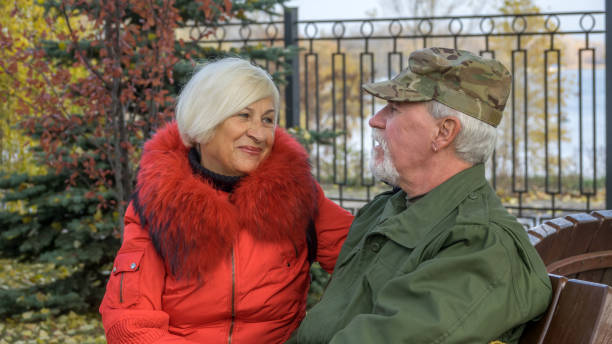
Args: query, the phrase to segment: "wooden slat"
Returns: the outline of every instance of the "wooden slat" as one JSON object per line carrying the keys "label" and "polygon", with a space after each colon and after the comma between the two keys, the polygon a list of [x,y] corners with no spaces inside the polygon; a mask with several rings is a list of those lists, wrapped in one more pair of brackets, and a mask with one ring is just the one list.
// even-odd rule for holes
{"label": "wooden slat", "polygon": [[528,323],[521,337],[519,344],[542,344],[545,338],[551,322],[562,291],[568,279],[562,276],[551,274],[549,274],[553,292],[550,304],[545,313],[538,321]]}
{"label": "wooden slat", "polygon": [[561,259],[546,266],[549,273],[566,276],[579,273],[580,272],[587,272],[595,270],[601,271],[612,266],[612,250],[606,251],[592,252]]}
{"label": "wooden slat", "polygon": [[[535,247],[545,264],[548,264],[558,259],[561,254],[559,244],[557,243],[557,239],[559,235],[557,231],[559,227],[553,226],[551,222],[547,222],[533,228],[531,231],[533,235],[538,235],[542,238],[540,242],[535,245]],[[564,220],[571,226],[574,226],[570,221]]]}
{"label": "wooden slat", "polygon": [[580,344],[586,344],[603,343],[599,339],[609,337],[609,332],[608,319],[610,310],[608,306],[610,305],[609,300],[611,296],[610,286],[580,280],[570,279],[565,285],[561,293],[549,327],[544,340],[543,344],[573,343]]}
{"label": "wooden slat", "polygon": [[600,316],[601,322],[602,325],[600,327],[594,335],[595,338],[594,343],[597,344],[608,344],[612,343],[612,287],[608,287],[608,294]]}

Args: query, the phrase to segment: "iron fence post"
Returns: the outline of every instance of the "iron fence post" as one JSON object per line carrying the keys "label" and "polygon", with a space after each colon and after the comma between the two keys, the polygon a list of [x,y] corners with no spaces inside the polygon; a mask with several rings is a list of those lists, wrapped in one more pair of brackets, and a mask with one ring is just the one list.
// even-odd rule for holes
{"label": "iron fence post", "polygon": [[[285,95],[286,110],[285,121],[285,126],[289,128],[300,125],[300,119],[299,104],[300,100],[299,95],[299,56],[296,52],[296,56],[289,57],[287,63],[291,66],[286,76]],[[294,7],[286,7],[284,10],[284,43],[285,47],[296,46],[298,45],[298,8]]]}
{"label": "iron fence post", "polygon": [[606,166],[606,209],[612,209],[612,83],[608,81],[612,80],[612,23],[611,4],[606,0],[606,16],[605,49],[605,60],[606,70],[605,74],[606,104]]}

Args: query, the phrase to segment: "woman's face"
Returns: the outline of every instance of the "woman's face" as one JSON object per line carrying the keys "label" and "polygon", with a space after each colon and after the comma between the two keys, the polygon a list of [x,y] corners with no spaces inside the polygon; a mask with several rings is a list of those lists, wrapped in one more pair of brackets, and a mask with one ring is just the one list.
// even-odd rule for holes
{"label": "woman's face", "polygon": [[243,176],[255,170],[269,155],[273,145],[275,125],[274,121],[275,111],[272,98],[268,97],[255,102],[225,120],[217,127],[211,140],[201,146],[201,162],[204,167],[216,173],[229,176]]}

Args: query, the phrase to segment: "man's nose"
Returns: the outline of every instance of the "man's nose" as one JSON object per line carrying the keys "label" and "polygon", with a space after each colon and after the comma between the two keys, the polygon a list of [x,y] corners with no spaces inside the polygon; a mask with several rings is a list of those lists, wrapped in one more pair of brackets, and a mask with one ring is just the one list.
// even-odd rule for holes
{"label": "man's nose", "polygon": [[383,111],[381,110],[374,115],[369,119],[368,124],[369,122],[370,127],[375,128],[384,129],[385,125],[384,116],[382,116],[381,112]]}

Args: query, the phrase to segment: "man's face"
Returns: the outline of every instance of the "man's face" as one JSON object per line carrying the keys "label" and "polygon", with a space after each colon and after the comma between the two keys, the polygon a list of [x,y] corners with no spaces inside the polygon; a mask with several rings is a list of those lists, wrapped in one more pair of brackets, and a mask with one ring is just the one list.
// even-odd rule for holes
{"label": "man's face", "polygon": [[421,102],[415,103],[408,103],[390,102],[369,120],[369,124],[373,129],[373,137],[375,141],[371,165],[373,174],[377,177],[397,186],[402,186],[401,184],[410,183],[414,180],[413,176],[425,166],[427,161],[432,154],[432,144],[437,128],[435,119],[429,114],[425,103]]}

